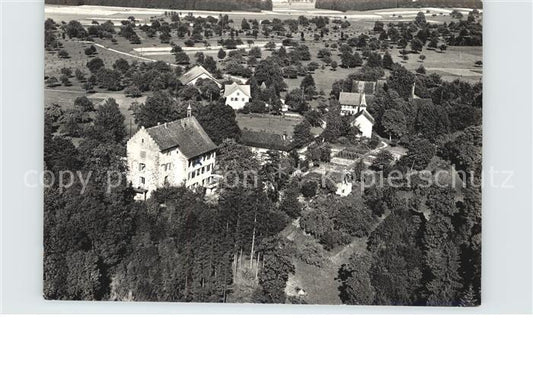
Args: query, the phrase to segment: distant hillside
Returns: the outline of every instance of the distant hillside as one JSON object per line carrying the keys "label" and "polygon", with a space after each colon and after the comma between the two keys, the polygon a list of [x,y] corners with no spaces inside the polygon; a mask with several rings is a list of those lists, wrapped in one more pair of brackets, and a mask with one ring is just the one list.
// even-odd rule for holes
{"label": "distant hillside", "polygon": [[342,11],[355,10],[367,10],[382,9],[400,7],[450,7],[473,8],[482,8],[482,0],[419,0],[415,1],[411,0],[316,0],[316,8]]}
{"label": "distant hillside", "polygon": [[45,4],[64,5],[87,5],[110,6],[132,7],[143,8],[161,8],[172,9],[195,10],[229,11],[234,10],[272,10],[272,0],[45,0]]}

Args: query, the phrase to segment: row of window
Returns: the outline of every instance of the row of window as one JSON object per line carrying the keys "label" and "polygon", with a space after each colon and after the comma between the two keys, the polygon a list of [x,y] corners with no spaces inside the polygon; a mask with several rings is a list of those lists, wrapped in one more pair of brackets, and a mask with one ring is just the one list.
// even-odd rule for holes
{"label": "row of window", "polygon": [[205,161],[209,160],[212,158],[214,158],[215,154],[214,152],[204,155],[195,159],[191,159],[188,164],[189,168],[198,164],[200,164]]}
{"label": "row of window", "polygon": [[[212,181],[213,177],[211,176],[208,177],[203,179],[201,183],[202,186],[204,186]],[[139,182],[140,186],[144,186],[146,184],[146,180],[145,177],[139,177]],[[168,181],[168,176],[165,176],[164,179],[164,184],[166,184],[170,181]],[[199,183],[195,183],[191,186],[194,187],[195,187],[199,185]]]}
{"label": "row of window", "polygon": [[192,172],[189,172],[188,177],[190,179],[195,178],[195,177],[208,172],[211,171],[211,164],[207,164],[209,165],[202,167],[202,168]]}
{"label": "row of window", "polygon": [[[205,186],[209,184],[213,179],[214,178],[210,176],[202,180],[201,185],[201,186]],[[200,183],[197,182],[190,186],[194,188],[200,186]]]}
{"label": "row of window", "polygon": [[[161,167],[165,170],[163,171],[167,171],[171,170],[172,164],[173,163],[166,163],[161,165]],[[146,168],[146,164],[142,163],[139,163],[138,171],[144,171]]]}
{"label": "row of window", "polygon": [[[230,100],[231,101],[239,101],[239,98],[235,98],[231,97]],[[242,98],[242,101],[245,102],[246,100],[246,98]]]}

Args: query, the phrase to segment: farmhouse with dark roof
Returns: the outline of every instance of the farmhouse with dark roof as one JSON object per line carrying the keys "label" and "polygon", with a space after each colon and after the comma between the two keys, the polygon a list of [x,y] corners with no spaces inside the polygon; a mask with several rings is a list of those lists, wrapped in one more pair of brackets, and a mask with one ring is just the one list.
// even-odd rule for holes
{"label": "farmhouse with dark roof", "polygon": [[194,86],[199,79],[207,79],[212,81],[216,84],[221,88],[222,84],[207,70],[201,65],[196,65],[186,72],[180,77],[180,80],[183,85]]}

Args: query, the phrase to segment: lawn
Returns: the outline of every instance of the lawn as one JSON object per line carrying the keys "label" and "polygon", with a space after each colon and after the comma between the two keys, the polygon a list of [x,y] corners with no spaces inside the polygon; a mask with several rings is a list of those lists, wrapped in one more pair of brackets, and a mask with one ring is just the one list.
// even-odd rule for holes
{"label": "lawn", "polygon": [[260,115],[254,114],[255,115],[237,114],[237,121],[240,128],[257,131],[263,131],[281,135],[285,134],[292,136],[294,127],[301,122],[301,118],[295,118],[283,116]]}

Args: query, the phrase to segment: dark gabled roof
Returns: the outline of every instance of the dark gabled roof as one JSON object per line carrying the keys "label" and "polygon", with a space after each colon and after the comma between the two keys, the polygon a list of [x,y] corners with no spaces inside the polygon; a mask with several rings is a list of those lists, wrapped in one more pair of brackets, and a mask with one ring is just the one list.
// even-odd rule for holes
{"label": "dark gabled roof", "polygon": [[353,92],[369,94],[373,95],[376,91],[377,82],[375,81],[367,81],[355,80],[353,81],[352,90]]}
{"label": "dark gabled roof", "polygon": [[[355,92],[341,92],[339,96],[339,102],[341,105],[354,106],[358,106],[361,104],[362,100],[363,94]],[[366,106],[370,105],[374,102],[375,96],[370,94],[366,94],[364,95],[366,102]]]}
{"label": "dark gabled roof", "polygon": [[353,122],[354,121],[361,116],[365,117],[373,124],[375,124],[375,120],[366,109],[364,109],[360,111],[354,116]]}
{"label": "dark gabled roof", "polygon": [[167,150],[176,147],[189,159],[211,151],[215,150],[217,147],[210,138],[198,122],[194,116],[185,118],[146,129],[151,138],[155,141],[161,151]]}
{"label": "dark gabled roof", "polygon": [[180,81],[185,85],[187,85],[195,79],[200,76],[204,74],[208,76],[210,80],[211,80],[219,85],[220,85],[220,82],[208,71],[202,66],[200,65],[196,65],[189,70],[180,77]]}
{"label": "dark gabled roof", "polygon": [[242,129],[241,133],[240,142],[241,144],[249,146],[276,150],[281,151],[290,151],[293,147],[292,142],[289,137],[285,137],[279,134],[262,131],[254,131],[247,129]]}
{"label": "dark gabled roof", "polygon": [[360,104],[361,100],[361,95],[360,93],[350,92],[340,92],[339,99],[339,103],[342,105],[358,106]]}

